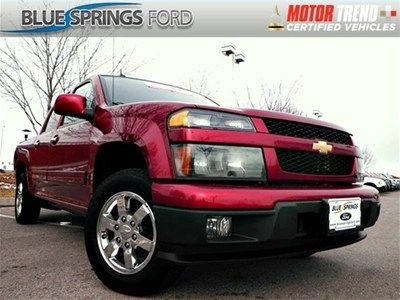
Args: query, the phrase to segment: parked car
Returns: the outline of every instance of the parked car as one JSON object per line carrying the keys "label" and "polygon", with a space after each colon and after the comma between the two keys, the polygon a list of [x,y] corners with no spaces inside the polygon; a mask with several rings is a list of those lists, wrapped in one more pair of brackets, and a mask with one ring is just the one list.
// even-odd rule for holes
{"label": "parked car", "polygon": [[38,218],[41,207],[63,209],[86,216],[85,233],[86,250],[93,269],[104,284],[117,291],[133,294],[140,294],[153,292],[171,278],[187,263],[245,259],[281,255],[308,256],[316,252],[345,246],[359,241],[367,236],[363,229],[374,225],[379,216],[380,206],[378,190],[366,186],[356,186],[352,184],[360,180],[360,151],[353,143],[351,135],[340,126],[314,119],[289,114],[251,109],[223,108],[206,97],[188,90],[151,81],[102,75],[93,77],[74,88],[71,93],[59,95],[38,136],[20,144],[15,151],[15,165],[17,185],[15,213],[17,223],[24,224],[35,222]]}
{"label": "parked car", "polygon": [[392,183],[390,179],[385,176],[382,175],[382,173],[373,173],[373,177],[374,176],[377,178],[382,179],[385,183],[385,191],[389,191],[392,190]]}
{"label": "parked car", "polygon": [[385,181],[381,178],[367,173],[364,177],[363,185],[365,185],[373,187],[380,191],[385,191],[387,190],[387,186]]}
{"label": "parked car", "polygon": [[397,181],[389,175],[388,174],[380,173],[379,174],[382,178],[389,183],[389,190],[395,190],[399,188],[398,181]]}
{"label": "parked car", "polygon": [[395,188],[396,190],[400,189],[400,178],[396,177],[392,175],[388,174],[388,175],[392,181],[393,180],[395,183]]}

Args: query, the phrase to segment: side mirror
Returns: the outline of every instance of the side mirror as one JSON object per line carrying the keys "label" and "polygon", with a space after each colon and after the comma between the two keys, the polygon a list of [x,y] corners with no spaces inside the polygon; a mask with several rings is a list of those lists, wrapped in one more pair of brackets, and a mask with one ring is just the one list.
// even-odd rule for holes
{"label": "side mirror", "polygon": [[89,120],[91,120],[93,113],[89,110],[86,109],[86,98],[83,96],[75,94],[62,94],[57,97],[55,103],[54,110],[56,114],[67,116],[79,118]]}

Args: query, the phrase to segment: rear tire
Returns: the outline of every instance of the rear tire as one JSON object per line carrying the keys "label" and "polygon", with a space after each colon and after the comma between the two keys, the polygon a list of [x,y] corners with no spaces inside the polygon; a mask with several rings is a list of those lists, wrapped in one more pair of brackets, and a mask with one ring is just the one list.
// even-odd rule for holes
{"label": "rear tire", "polygon": [[34,197],[29,194],[26,173],[17,174],[17,185],[15,195],[15,218],[18,224],[31,224],[36,223],[40,213],[40,205],[38,201]]}
{"label": "rear tire", "polygon": [[107,178],[97,189],[92,198],[88,208],[85,227],[85,241],[87,254],[93,269],[101,281],[110,288],[118,292],[133,295],[140,295],[151,294],[170,283],[171,278],[176,278],[178,273],[182,271],[181,267],[160,259],[157,256],[158,251],[156,221],[152,211],[151,190],[151,182],[145,170],[137,169],[127,169],[118,172]]}

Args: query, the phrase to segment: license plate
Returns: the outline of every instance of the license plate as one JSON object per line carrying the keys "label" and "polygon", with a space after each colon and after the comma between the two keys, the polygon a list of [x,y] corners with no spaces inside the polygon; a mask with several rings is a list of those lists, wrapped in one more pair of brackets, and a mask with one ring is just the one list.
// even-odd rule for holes
{"label": "license plate", "polygon": [[337,199],[328,199],[329,209],[329,232],[347,230],[356,228],[361,226],[361,198],[339,198]]}

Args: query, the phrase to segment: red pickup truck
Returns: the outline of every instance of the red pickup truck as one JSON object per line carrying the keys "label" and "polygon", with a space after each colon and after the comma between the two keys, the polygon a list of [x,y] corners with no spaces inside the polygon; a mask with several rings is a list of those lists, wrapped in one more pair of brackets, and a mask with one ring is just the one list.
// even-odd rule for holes
{"label": "red pickup truck", "polygon": [[187,263],[243,259],[282,255],[305,257],[316,252],[352,244],[366,237],[365,228],[374,225],[380,213],[379,195],[376,189],[355,184],[362,180],[360,152],[353,143],[352,136],[341,127],[318,120],[276,112],[234,108],[223,108],[208,98],[185,89],[155,82],[124,77],[98,75],[78,85],[71,93],[60,95],[48,115],[40,134],[16,147],[14,159],[17,185],[15,212],[17,222],[23,224],[36,222],[41,207],[67,210],[76,213],[86,215],[85,240],[88,256],[94,271],[106,285],[120,292],[137,294],[153,292],[167,281]]}

